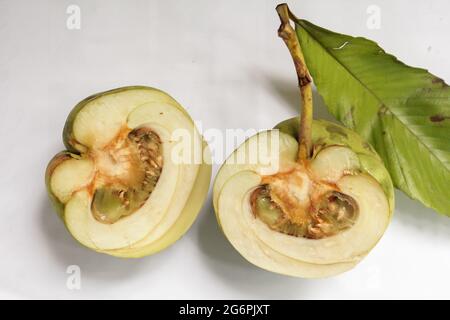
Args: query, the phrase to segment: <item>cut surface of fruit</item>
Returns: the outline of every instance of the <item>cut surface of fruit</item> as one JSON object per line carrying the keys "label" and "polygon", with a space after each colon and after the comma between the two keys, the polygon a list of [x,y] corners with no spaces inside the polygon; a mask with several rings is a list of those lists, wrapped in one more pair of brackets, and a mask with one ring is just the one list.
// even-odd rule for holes
{"label": "cut surface of fruit", "polygon": [[[313,139],[314,156],[309,160],[296,161],[298,145],[294,137],[283,132],[279,132],[280,146],[276,157],[280,159],[278,171],[271,174],[262,174],[257,164],[244,163],[236,164],[227,161],[219,171],[214,186],[214,205],[219,223],[230,242],[247,260],[260,267],[274,272],[301,277],[324,277],[334,275],[350,269],[358,263],[372,249],[382,236],[390,221],[392,204],[391,185],[385,188],[389,177],[377,155],[363,146],[364,144],[354,132],[341,128],[347,137],[343,140],[330,138],[330,132],[325,128],[336,125],[323,121],[313,121],[313,131],[327,133]],[[275,130],[258,134],[247,141],[236,150],[236,154],[249,152],[248,146],[262,134],[273,135]],[[381,166],[373,177],[371,173],[376,165]],[[356,141],[362,149],[348,144]],[[382,175],[383,184],[377,182]]]}
{"label": "cut surface of fruit", "polygon": [[69,116],[64,129],[64,143],[69,151],[56,156],[49,164],[46,175],[47,186],[51,198],[62,211],[62,216],[69,231],[80,243],[94,250],[121,257],[138,257],[162,250],[183,235],[194,220],[207,194],[211,171],[206,144],[186,111],[171,97],[159,90],[146,87],[125,87],[94,95],[80,102]]}

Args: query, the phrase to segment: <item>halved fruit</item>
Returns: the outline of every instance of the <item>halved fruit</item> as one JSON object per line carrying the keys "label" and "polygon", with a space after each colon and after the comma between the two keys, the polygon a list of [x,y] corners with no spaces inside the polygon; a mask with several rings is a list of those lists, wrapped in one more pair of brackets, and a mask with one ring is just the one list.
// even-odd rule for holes
{"label": "halved fruit", "polygon": [[[302,277],[326,277],[351,269],[375,246],[388,226],[394,206],[392,182],[378,155],[352,131],[327,121],[314,121],[312,127],[312,138],[313,156],[308,160],[297,162],[298,144],[294,133],[298,132],[299,118],[294,118],[286,121],[275,127],[281,131],[273,130],[266,131],[253,136],[238,148],[223,165],[215,179],[213,200],[217,218],[228,240],[250,262],[264,269],[283,274]],[[279,148],[268,155],[272,162],[251,162],[249,152],[266,152],[273,149],[262,144],[275,144]],[[268,167],[277,168],[273,173],[261,173]],[[235,159],[247,159],[237,164]],[[257,143],[258,149],[252,148]]]}
{"label": "halved fruit", "polygon": [[351,269],[372,249],[382,236],[390,221],[394,205],[393,188],[390,177],[382,162],[370,145],[362,141],[357,134],[341,126],[325,121],[313,120],[312,79],[307,68],[300,45],[290,22],[294,17],[285,3],[276,7],[281,23],[278,33],[289,49],[296,71],[302,100],[301,117],[289,119],[277,125],[275,129],[260,133],[250,138],[229,157],[219,171],[214,184],[213,199],[217,218],[227,238],[242,256],[255,265],[273,272],[294,276],[312,278],[332,276]]}
{"label": "halved fruit", "polygon": [[71,234],[82,244],[96,251],[120,257],[140,257],[160,251],[174,242],[186,232],[195,219],[207,195],[211,174],[210,156],[206,142],[202,138],[188,114],[175,100],[162,91],[148,87],[136,86],[116,89],[91,96],[79,103],[70,114],[65,125],[63,137],[67,150],[56,155],[49,163],[46,173],[47,190],[51,199]]}

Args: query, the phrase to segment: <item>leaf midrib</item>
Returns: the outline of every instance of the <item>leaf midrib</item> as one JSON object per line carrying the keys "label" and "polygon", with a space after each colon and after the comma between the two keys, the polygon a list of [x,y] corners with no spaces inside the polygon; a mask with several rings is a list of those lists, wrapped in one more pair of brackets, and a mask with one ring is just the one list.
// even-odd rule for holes
{"label": "leaf midrib", "polygon": [[[307,32],[309,36],[325,50],[333,59],[335,61],[347,71],[351,76],[355,80],[363,87],[382,105],[386,106],[391,114],[395,117],[395,119],[401,123],[403,128],[404,127],[414,136],[415,136],[417,141],[428,150],[433,157],[448,171],[450,170],[443,162],[433,151],[430,147],[421,140],[419,136],[406,125],[396,113],[389,108],[389,104],[384,103],[384,101],[380,98],[363,82],[358,78],[356,76],[345,64],[338,60],[336,56],[316,38],[306,29],[300,19],[296,24],[301,26],[305,32]],[[371,127],[373,126],[373,123],[370,123]],[[378,105],[378,109],[380,108]]]}

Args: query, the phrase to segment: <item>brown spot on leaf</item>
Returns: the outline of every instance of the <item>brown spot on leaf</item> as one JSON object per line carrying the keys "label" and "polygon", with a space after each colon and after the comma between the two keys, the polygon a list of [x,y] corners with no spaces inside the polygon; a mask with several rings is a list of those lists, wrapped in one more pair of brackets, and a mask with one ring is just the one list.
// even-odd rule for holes
{"label": "brown spot on leaf", "polygon": [[433,84],[440,84],[438,83],[445,85],[445,83],[443,79],[437,77],[433,77],[431,81]]}
{"label": "brown spot on leaf", "polygon": [[430,117],[430,121],[435,122],[441,122],[448,118],[448,117],[438,114],[437,114],[435,115],[434,115]]}

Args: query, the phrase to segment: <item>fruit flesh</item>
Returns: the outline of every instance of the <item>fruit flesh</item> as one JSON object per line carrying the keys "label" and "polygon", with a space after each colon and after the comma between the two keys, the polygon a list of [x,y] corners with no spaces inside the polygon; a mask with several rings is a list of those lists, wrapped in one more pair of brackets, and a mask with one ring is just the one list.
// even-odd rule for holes
{"label": "fruit flesh", "polygon": [[[280,145],[280,153],[291,157],[282,156],[282,164],[278,172],[271,176],[260,175],[254,165],[246,165],[234,166],[228,163],[219,171],[214,187],[214,204],[218,220],[226,236],[239,252],[252,263],[274,272],[303,277],[321,277],[330,276],[350,269],[362,259],[380,239],[390,220],[392,199],[389,193],[391,187],[389,177],[377,155],[372,153],[354,133],[343,130],[338,139],[331,139],[331,131],[334,136],[336,130],[326,130],[336,125],[323,121],[314,121],[313,128],[314,155],[310,163],[298,164],[295,156],[298,146],[294,137],[280,132],[280,140],[285,140]],[[375,176],[370,175],[369,170],[374,173],[384,183],[379,183]],[[245,152],[246,148],[241,146],[235,153]],[[285,127],[284,132],[289,131],[290,127]]]}
{"label": "fruit flesh", "polygon": [[[193,154],[207,150],[207,144],[202,139],[185,110],[168,95],[158,90],[145,87],[126,87],[99,94],[88,98],[75,107],[68,119],[64,132],[64,142],[74,157],[52,160],[47,171],[46,179],[50,197],[62,213],[66,226],[75,238],[84,245],[94,250],[121,257],[139,257],[159,251],[177,240],[191,225],[202,204],[207,193],[211,171],[207,155],[198,162],[180,163],[173,161],[171,153],[176,145],[172,139],[172,134],[177,128],[187,129],[192,140],[202,147],[198,150],[190,150]],[[93,164],[94,174],[81,174],[70,165],[66,165],[66,170],[59,170],[69,161],[78,162],[85,161]],[[75,174],[83,181],[78,181],[76,188],[67,183],[56,180],[58,170],[66,175]],[[62,199],[60,189],[65,192],[66,198]]]}

